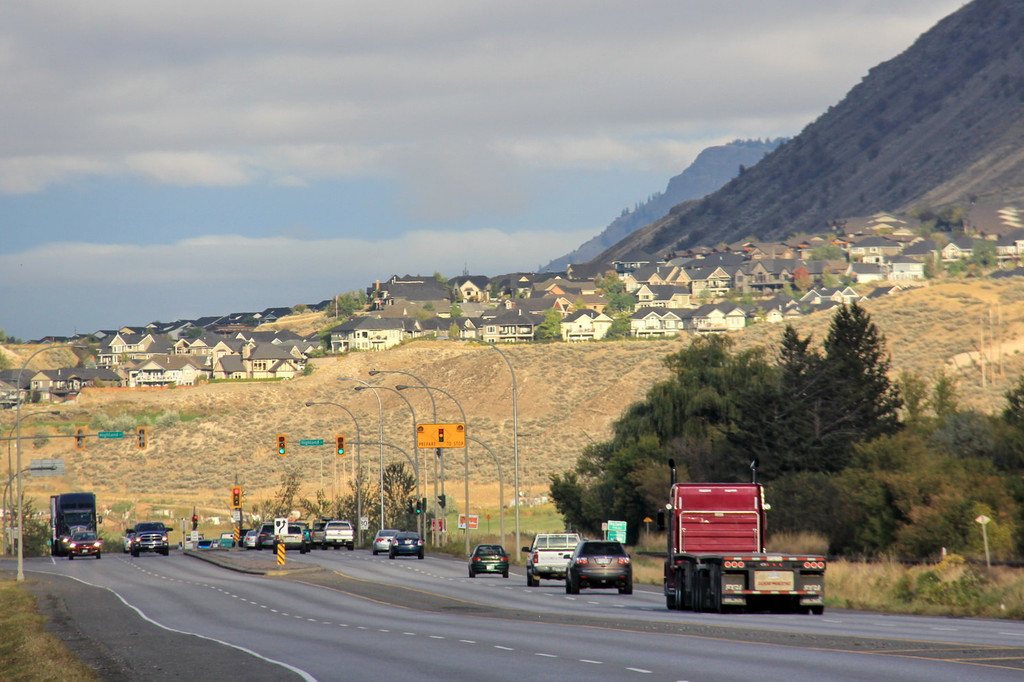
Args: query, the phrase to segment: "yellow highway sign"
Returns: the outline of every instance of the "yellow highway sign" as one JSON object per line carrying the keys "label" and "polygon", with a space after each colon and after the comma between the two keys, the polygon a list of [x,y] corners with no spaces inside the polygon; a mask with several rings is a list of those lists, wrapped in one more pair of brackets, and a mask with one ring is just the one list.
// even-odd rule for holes
{"label": "yellow highway sign", "polygon": [[466,444],[464,423],[443,423],[441,424],[417,424],[417,448],[464,448]]}

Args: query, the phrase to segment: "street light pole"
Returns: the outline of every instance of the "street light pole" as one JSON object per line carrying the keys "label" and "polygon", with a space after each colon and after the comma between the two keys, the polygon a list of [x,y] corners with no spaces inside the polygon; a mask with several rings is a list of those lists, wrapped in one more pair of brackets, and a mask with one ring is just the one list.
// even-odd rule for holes
{"label": "street light pole", "polygon": [[[9,487],[13,484],[14,478],[17,474],[14,473],[11,452],[12,435],[15,431],[16,425],[9,429],[7,437],[7,459],[8,481],[5,487],[3,498],[1,504],[4,516],[3,526],[4,530],[4,534],[2,539],[3,555],[7,555],[7,543],[9,534],[7,530],[10,525],[10,517],[11,519],[10,507],[13,506],[13,497],[9,505],[8,498]],[[59,415],[62,413],[58,410],[50,410],[30,413],[19,418],[19,422],[22,420],[41,415]]]}
{"label": "street light pole", "polygon": [[378,403],[379,419],[379,436],[378,440],[380,444],[379,455],[379,465],[380,469],[379,474],[380,498],[380,530],[385,527],[384,472],[383,417],[382,403],[379,394],[376,389],[367,382],[358,378],[342,377],[338,377],[338,380],[345,381],[345,380],[357,382],[369,388],[373,391]]}
{"label": "street light pole", "polygon": [[519,463],[517,411],[517,386],[514,368],[508,356],[492,341],[489,345],[500,354],[507,364],[511,374],[512,384],[513,435],[514,478],[515,514],[515,543],[514,547],[517,561],[520,557],[521,548],[520,531],[520,496]]}
{"label": "street light pole", "polygon": [[496,454],[483,442],[475,438],[467,437],[467,440],[470,440],[482,446],[493,458],[497,467],[499,482],[499,515],[500,535],[502,539],[501,544],[505,544],[505,527],[503,501],[504,499],[504,481],[500,461]]}
{"label": "street light pole", "polygon": [[[32,358],[44,352],[61,348],[76,348],[80,349],[86,347],[79,345],[70,346],[48,346],[38,349],[27,358],[19,370],[16,388],[17,393],[16,410],[16,431],[17,471],[21,472],[22,466],[21,429],[22,380],[24,372]],[[23,524],[23,488],[21,476],[18,476],[17,487],[18,506],[17,517],[18,524],[17,541],[17,568],[16,581],[21,582],[25,580],[24,573]]]}
{"label": "street light pole", "polygon": [[304,403],[307,408],[316,405],[329,405],[337,407],[345,411],[352,419],[355,426],[356,436],[356,485],[357,507],[357,543],[362,545],[362,477],[361,454],[361,441],[358,422],[351,410],[340,404],[332,402],[322,401],[312,401]]}
{"label": "street light pole", "polygon": [[[435,503],[438,499],[438,466],[440,463],[440,473],[441,489],[440,494],[444,495],[444,468],[443,449],[438,448],[435,450],[434,471],[434,495]],[[374,369],[369,371],[369,375],[373,376],[385,374],[396,374],[408,376],[415,380],[425,389],[428,387],[425,381],[421,378],[409,372],[400,370],[380,370]],[[426,391],[431,403],[433,423],[437,423],[437,417],[436,402],[432,392]],[[419,447],[414,446],[418,457]]]}
{"label": "street light pole", "polygon": [[[410,411],[412,418],[412,443],[414,459],[412,461],[417,484],[416,488],[417,502],[422,496],[423,489],[417,445],[417,421],[416,414],[412,405],[408,398],[396,389],[384,386],[378,386],[377,388],[392,391],[401,398],[407,405]],[[417,519],[417,532],[424,533],[421,523],[422,515]],[[356,392],[370,387],[359,386],[355,388]]]}
{"label": "street light pole", "polygon": [[[469,508],[470,504],[469,481],[469,472],[468,439],[464,447],[464,474],[465,478],[464,489],[465,509],[464,513],[466,518],[465,539],[466,554],[469,555],[470,549],[469,524]],[[422,388],[429,391],[437,391],[445,395],[454,402],[460,411],[462,418],[462,423],[466,424],[465,411],[457,399],[445,390],[436,387],[428,386],[417,386],[399,385],[395,387],[399,391],[412,388]],[[466,425],[466,430],[468,437],[468,425]]]}

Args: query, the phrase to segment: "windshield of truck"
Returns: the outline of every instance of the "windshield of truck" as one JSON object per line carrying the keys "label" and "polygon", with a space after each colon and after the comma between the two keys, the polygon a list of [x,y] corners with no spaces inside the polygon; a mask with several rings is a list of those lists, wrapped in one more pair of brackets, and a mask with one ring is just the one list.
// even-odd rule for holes
{"label": "windshield of truck", "polygon": [[572,534],[561,534],[557,535],[540,536],[536,540],[535,549],[557,549],[574,548],[578,543],[580,539],[578,535]]}
{"label": "windshield of truck", "polygon": [[327,524],[327,528],[336,530],[341,529],[347,530],[351,528],[351,524],[346,521],[340,521],[336,522],[330,522]]}
{"label": "windshield of truck", "polygon": [[80,526],[87,527],[92,525],[92,514],[88,512],[68,512],[63,515],[63,518],[66,525],[70,527],[75,526]]}
{"label": "windshield of truck", "polygon": [[164,523],[138,523],[135,527],[135,532],[153,532],[151,531],[164,532]]}

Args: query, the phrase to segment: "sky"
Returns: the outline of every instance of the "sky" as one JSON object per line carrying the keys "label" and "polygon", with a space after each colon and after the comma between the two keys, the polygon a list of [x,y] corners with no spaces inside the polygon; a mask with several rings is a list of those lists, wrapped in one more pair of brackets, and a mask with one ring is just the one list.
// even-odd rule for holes
{"label": "sky", "polygon": [[5,0],[0,18],[0,331],[23,340],[316,302],[401,274],[493,275],[537,269],[600,233],[617,215],[665,188],[705,148],[733,140],[793,136],[846,94],[874,65],[896,56],[939,20],[962,6],[961,0],[671,0],[612,1],[600,0],[394,0],[384,3],[329,0],[292,3],[228,0],[157,3],[122,0]]}

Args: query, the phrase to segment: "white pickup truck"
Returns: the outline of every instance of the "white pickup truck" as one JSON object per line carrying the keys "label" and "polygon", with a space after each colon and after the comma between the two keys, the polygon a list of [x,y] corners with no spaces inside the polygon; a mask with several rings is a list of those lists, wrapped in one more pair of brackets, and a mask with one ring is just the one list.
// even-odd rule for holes
{"label": "white pickup truck", "polygon": [[558,533],[556,534],[537,534],[532,547],[522,547],[523,551],[528,553],[527,562],[527,585],[533,587],[539,586],[541,578],[564,580],[567,572],[568,563],[577,545],[582,540],[577,533]]}
{"label": "white pickup truck", "polygon": [[326,522],[323,530],[324,536],[321,546],[324,550],[331,546],[338,550],[343,545],[349,550],[354,550],[354,531],[353,527],[349,521],[341,520],[334,520]]}

